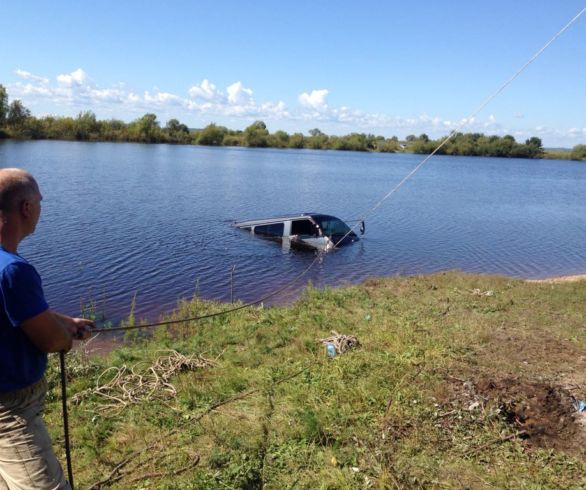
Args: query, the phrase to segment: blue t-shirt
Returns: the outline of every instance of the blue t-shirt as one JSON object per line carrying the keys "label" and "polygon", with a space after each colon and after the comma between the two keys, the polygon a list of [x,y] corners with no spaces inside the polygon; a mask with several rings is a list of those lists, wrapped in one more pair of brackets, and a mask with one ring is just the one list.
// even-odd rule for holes
{"label": "blue t-shirt", "polygon": [[29,339],[20,327],[21,323],[43,312],[49,308],[43,294],[41,278],[33,266],[20,256],[9,252],[0,247],[0,392],[10,391],[26,387],[41,379],[47,366],[47,354],[39,350]]}

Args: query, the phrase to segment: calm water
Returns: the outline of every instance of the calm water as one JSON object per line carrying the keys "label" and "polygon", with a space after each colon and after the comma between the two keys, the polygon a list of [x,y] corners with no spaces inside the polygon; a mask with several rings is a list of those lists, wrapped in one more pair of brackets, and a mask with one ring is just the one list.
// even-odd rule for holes
{"label": "calm water", "polygon": [[[0,167],[21,166],[37,176],[44,198],[43,214],[36,233],[23,242],[19,251],[40,270],[50,305],[72,315],[79,312],[81,303],[93,298],[111,319],[127,315],[134,293],[139,316],[152,318],[162,311],[173,308],[178,298],[194,296],[230,300],[230,269],[235,266],[234,297],[251,301],[287,283],[314,259],[312,252],[284,251],[278,244],[257,239],[229,226],[233,220],[312,211],[353,219],[363,214],[420,162],[420,156],[293,150],[207,148],[182,146],[61,142],[1,142]],[[308,280],[318,286],[357,282],[374,275],[414,274],[456,269],[465,271],[535,278],[586,272],[586,164],[574,162],[447,157],[436,157],[367,220],[365,238],[356,244],[326,255],[304,280],[275,301],[287,301],[297,296]]]}

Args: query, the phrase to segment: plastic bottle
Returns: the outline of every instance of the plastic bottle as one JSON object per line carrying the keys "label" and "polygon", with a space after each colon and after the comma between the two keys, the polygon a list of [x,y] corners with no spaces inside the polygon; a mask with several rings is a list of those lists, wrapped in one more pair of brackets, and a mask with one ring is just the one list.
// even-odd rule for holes
{"label": "plastic bottle", "polygon": [[333,358],[337,354],[335,345],[332,343],[327,343],[326,346],[326,351],[328,356]]}

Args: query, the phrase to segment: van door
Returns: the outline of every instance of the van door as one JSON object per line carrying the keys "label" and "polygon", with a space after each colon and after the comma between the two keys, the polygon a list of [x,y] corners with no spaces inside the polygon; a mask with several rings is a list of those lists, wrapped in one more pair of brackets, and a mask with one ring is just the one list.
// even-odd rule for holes
{"label": "van door", "polygon": [[315,237],[319,236],[319,229],[317,225],[308,219],[301,219],[292,221],[291,228],[291,235],[295,235],[301,238],[308,237]]}

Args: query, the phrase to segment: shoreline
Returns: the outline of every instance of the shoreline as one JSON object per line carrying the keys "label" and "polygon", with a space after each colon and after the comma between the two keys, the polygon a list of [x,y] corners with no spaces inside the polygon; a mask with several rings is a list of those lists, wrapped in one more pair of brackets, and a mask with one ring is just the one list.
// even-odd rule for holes
{"label": "shoreline", "polygon": [[[356,283],[350,282],[345,282],[334,285],[324,286],[315,289],[338,289],[350,286],[360,286],[369,281],[375,279],[391,279],[405,277],[423,277],[452,272],[457,272],[472,276],[488,277],[493,276],[501,276],[509,279],[522,281],[527,283],[544,284],[558,284],[571,283],[586,280],[586,273],[548,277],[538,279],[532,278],[511,276],[504,274],[495,274],[475,273],[458,270],[451,271],[447,270],[445,271],[431,272],[420,274],[405,275],[405,276],[399,274],[386,276],[370,276],[361,280]],[[278,296],[263,304],[264,307],[289,307],[296,303],[301,297],[308,284],[306,284],[297,292],[292,290],[284,294],[283,297]],[[139,312],[138,317],[143,321],[155,322],[159,320],[161,316],[167,315],[173,312],[177,309],[177,301],[174,306],[167,305],[164,307],[150,307],[148,312]],[[215,302],[221,305],[230,305],[230,300],[204,297],[198,297],[198,299],[208,302]],[[118,323],[126,318],[122,316],[118,318],[113,317],[109,319],[116,323]],[[248,304],[249,300],[235,298],[236,301],[241,301]],[[189,302],[193,298],[186,300]]]}
{"label": "shoreline", "polygon": [[[429,156],[432,152],[425,152],[421,153],[408,150],[402,147],[392,149],[360,148],[335,148],[331,147],[293,146],[268,145],[264,146],[251,146],[243,144],[207,144],[184,141],[167,140],[153,141],[126,139],[94,139],[90,138],[84,139],[76,139],[72,137],[51,138],[47,137],[34,138],[30,137],[2,137],[0,129],[0,142],[5,141],[31,142],[36,141],[48,141],[82,143],[112,143],[158,145],[167,145],[190,146],[204,148],[226,148],[233,149],[237,148],[269,150],[310,150],[390,154],[404,154],[424,156]],[[541,156],[519,156],[492,154],[486,155],[480,154],[466,155],[457,153],[448,155],[440,152],[439,156],[492,158],[569,161],[580,162],[586,161],[584,158],[573,158],[569,157],[573,149],[567,148],[557,153],[545,150]],[[343,138],[350,135],[345,135],[338,138]],[[310,139],[311,135],[303,137]]]}
{"label": "shoreline", "polygon": [[586,274],[579,274],[577,275],[570,275],[553,277],[541,279],[527,279],[524,281],[531,283],[556,284],[576,282],[586,280]]}
{"label": "shoreline", "polygon": [[[94,345],[89,354],[107,354],[117,348],[116,343],[124,339],[124,334],[112,336],[107,331],[103,331],[106,337],[99,338],[100,334],[92,338]],[[586,281],[586,273],[570,275],[558,276],[539,279],[519,278],[507,276],[501,276],[503,277],[521,281],[526,283],[539,284],[559,284],[572,283],[582,281]],[[379,279],[388,280],[399,278],[404,278],[409,276],[391,276],[377,277],[373,276],[363,280],[356,284],[351,283],[341,284],[331,288],[335,290],[343,289],[347,287],[362,287],[370,281]],[[263,307],[277,307],[290,308],[301,298],[302,293],[288,296],[285,300],[272,302],[263,305]],[[141,319],[144,321],[157,321],[164,316],[172,314],[178,310],[179,306],[174,307],[169,310],[161,310],[155,317],[145,317]],[[202,301],[216,303],[224,305],[230,303],[226,301],[202,298],[198,298]],[[492,277],[498,277],[498,275],[484,274],[476,274],[463,272],[467,276]],[[410,277],[429,277],[438,273],[427,273],[429,274],[415,275]],[[460,270],[455,272],[463,273]],[[327,288],[317,288],[319,289],[328,289]],[[440,274],[448,273],[446,271]]]}

